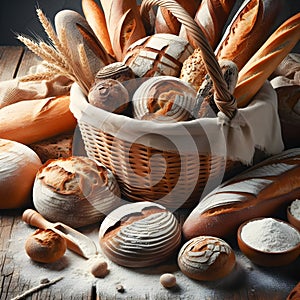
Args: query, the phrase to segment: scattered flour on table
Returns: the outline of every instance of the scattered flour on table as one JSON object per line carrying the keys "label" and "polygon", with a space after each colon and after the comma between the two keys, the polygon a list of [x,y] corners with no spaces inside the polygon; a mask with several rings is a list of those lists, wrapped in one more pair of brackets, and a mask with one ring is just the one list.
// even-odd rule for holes
{"label": "scattered flour on table", "polygon": [[[21,222],[14,227],[11,239],[9,241],[10,245],[8,255],[13,258],[7,268],[15,269],[13,266],[18,266],[20,281],[30,282],[30,286],[35,286],[40,284],[41,279],[47,278],[50,280],[60,277],[64,278],[50,287],[54,296],[56,292],[65,299],[72,297],[83,299],[91,290],[92,285],[96,286],[96,291],[100,298],[109,299],[129,299],[135,300],[145,299],[145,295],[150,299],[166,299],[195,300],[195,291],[200,299],[212,299],[224,294],[224,290],[241,289],[251,286],[257,290],[262,289],[271,289],[280,295],[286,293],[295,285],[294,279],[288,277],[284,279],[280,274],[276,276],[261,272],[262,271],[254,266],[249,270],[249,262],[237,249],[237,268],[228,276],[220,281],[212,282],[197,282],[190,279],[180,272],[176,263],[176,258],[170,260],[161,265],[149,268],[133,269],[123,267],[116,264],[104,257],[108,264],[109,274],[104,278],[95,278],[90,272],[90,268],[96,259],[99,259],[100,254],[88,260],[81,257],[68,250],[62,258],[53,264],[42,264],[34,262],[27,256],[24,246],[26,239],[35,229],[28,226]],[[177,280],[178,286],[171,290],[165,288],[160,284],[159,279],[161,274],[170,272],[174,274]],[[98,240],[98,228],[87,234],[95,243],[99,252],[101,252]],[[120,294],[117,290],[118,285],[124,286],[124,292]],[[298,268],[299,264],[294,264],[292,268]]]}

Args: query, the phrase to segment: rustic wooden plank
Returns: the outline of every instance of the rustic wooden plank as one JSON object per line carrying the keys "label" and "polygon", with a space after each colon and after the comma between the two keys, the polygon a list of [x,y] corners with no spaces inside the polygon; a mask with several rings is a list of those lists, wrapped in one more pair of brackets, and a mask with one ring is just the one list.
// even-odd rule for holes
{"label": "rustic wooden plank", "polygon": [[0,58],[0,81],[5,80],[11,79],[15,77],[21,60],[23,55],[24,49],[23,47],[15,46],[4,46],[6,47],[1,47]]}
{"label": "rustic wooden plank", "polygon": [[42,60],[30,50],[25,49],[23,56],[18,69],[17,72],[16,77],[21,77],[27,75],[28,75],[29,72],[33,72],[32,67],[34,67],[41,63]]}

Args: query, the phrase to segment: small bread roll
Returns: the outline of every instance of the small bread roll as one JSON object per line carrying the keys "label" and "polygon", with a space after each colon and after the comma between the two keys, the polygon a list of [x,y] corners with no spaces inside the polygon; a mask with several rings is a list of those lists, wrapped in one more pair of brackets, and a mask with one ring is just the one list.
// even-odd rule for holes
{"label": "small bread roll", "polygon": [[129,101],[129,95],[127,90],[124,85],[120,82],[114,79],[104,79],[99,81],[93,85],[89,92],[88,97],[89,103],[97,107],[107,111],[117,113],[121,113],[125,110],[128,105]]}
{"label": "small bread roll", "polygon": [[231,272],[236,264],[235,255],[231,247],[223,240],[219,238],[211,236],[199,236],[187,241],[182,247],[178,255],[178,264],[182,272],[189,277],[201,281],[211,281],[223,278]]}
{"label": "small bread roll", "polygon": [[51,263],[56,261],[61,258],[64,254],[67,248],[67,244],[65,239],[51,229],[37,229],[33,234],[28,237],[25,243],[25,248],[26,252],[31,259],[38,262],[45,263]]}

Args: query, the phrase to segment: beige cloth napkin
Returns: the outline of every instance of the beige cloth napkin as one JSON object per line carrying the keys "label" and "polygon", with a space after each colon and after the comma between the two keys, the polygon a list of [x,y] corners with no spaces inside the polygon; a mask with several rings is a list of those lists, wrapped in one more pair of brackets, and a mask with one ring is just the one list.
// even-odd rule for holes
{"label": "beige cloth napkin", "polygon": [[0,82],[0,109],[5,106],[21,101],[26,100],[31,100],[48,98],[48,97],[64,95],[68,94],[72,83],[69,79],[63,76],[57,76],[50,80],[23,82],[17,78]]}
{"label": "beige cloth napkin", "polygon": [[239,109],[232,121],[220,112],[216,118],[206,118],[198,119],[186,122],[168,123],[169,124],[132,119],[125,116],[113,114],[90,105],[87,101],[79,86],[76,83],[71,86],[71,99],[70,108],[80,125],[83,122],[95,127],[120,139],[133,143],[138,143],[161,150],[170,151],[179,151],[180,154],[187,155],[195,155],[195,153],[208,154],[216,155],[243,162],[245,164],[251,164],[254,154],[256,148],[262,150],[271,155],[281,152],[284,148],[281,133],[280,123],[277,111],[277,96],[275,91],[269,82],[266,82],[249,106],[245,108]]}
{"label": "beige cloth napkin", "polygon": [[290,53],[290,54],[286,56],[284,60],[278,66],[273,74],[273,79],[270,81],[274,89],[280,88],[285,86],[300,85],[300,54],[296,53]]}

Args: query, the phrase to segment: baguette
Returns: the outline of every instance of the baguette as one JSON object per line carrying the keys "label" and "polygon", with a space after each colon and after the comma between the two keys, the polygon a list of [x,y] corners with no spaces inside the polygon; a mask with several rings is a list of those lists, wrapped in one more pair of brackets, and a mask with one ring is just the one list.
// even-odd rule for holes
{"label": "baguette", "polygon": [[186,219],[183,225],[183,233],[186,240],[201,235],[210,235],[219,237],[223,237],[235,234],[238,227],[242,222],[253,218],[265,216],[271,216],[279,211],[282,206],[287,205],[292,200],[300,196],[300,148],[294,148],[273,156],[225,182],[202,199],[197,206]]}
{"label": "baguette", "polygon": [[[222,1],[216,0],[203,0],[197,10],[194,18],[195,22],[199,25],[211,46],[214,50],[220,40],[222,35],[223,29],[228,18],[235,3],[235,0],[226,0]],[[191,42],[192,37],[182,27],[180,35],[184,36]]]}
{"label": "baguette", "polygon": [[108,32],[104,13],[100,6],[93,0],[82,0],[82,4],[81,2],[83,13],[89,25],[93,31],[100,42],[103,46],[107,53],[113,57],[115,56],[112,47]]}
{"label": "baguette", "polygon": [[267,40],[240,71],[237,86],[234,93],[239,107],[246,107],[253,97],[281,62],[290,52],[298,42],[300,38],[300,12],[284,22]]}
{"label": "baguette", "polygon": [[[178,35],[180,31],[181,24],[173,14],[167,9],[163,7],[158,7],[155,20],[155,32],[158,33],[168,33]],[[188,13],[190,16],[194,18],[194,16],[197,10],[198,5],[197,1],[192,0],[192,1],[179,0],[175,1],[182,6]]]}
{"label": "baguette", "polygon": [[140,15],[139,8],[135,0],[120,0],[116,1],[106,0],[101,0],[101,2],[106,20],[107,28],[112,46],[113,50],[118,61],[122,61],[123,58],[129,46],[136,41],[146,36],[145,29]]}
{"label": "baguette", "polygon": [[216,56],[218,60],[225,59],[235,62],[239,70],[245,65],[245,64],[260,47],[263,44],[270,34],[271,30],[275,23],[276,16],[280,11],[280,6],[281,0],[277,1],[267,0],[251,0],[243,7],[236,14],[226,31],[219,45],[215,51]]}
{"label": "baguette", "polygon": [[77,122],[73,115],[69,110],[70,98],[69,94],[63,96],[55,97],[38,100],[30,100],[22,101],[12,104],[0,109],[0,138],[16,141],[28,145],[64,133],[75,130]]}
{"label": "baguette", "polygon": [[72,66],[76,75],[86,81],[90,85],[99,69],[104,66],[110,63],[111,59],[101,43],[99,42],[91,28],[88,24],[85,18],[75,11],[66,9],[60,11],[56,14],[54,19],[57,35],[63,46],[70,51],[66,54],[65,62],[68,63],[69,58],[72,62]]}

